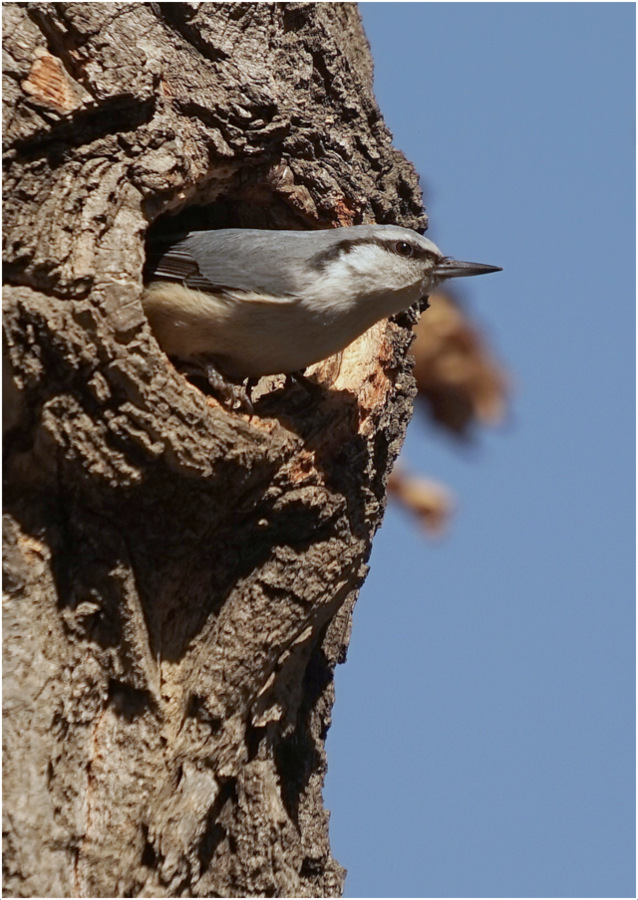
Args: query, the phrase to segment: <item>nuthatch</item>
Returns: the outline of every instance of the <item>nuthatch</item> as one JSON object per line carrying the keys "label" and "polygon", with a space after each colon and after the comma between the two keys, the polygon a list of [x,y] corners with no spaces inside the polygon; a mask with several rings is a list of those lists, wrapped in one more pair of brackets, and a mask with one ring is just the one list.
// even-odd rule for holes
{"label": "nuthatch", "polygon": [[294,374],[342,350],[377,321],[406,309],[429,294],[444,279],[501,271],[498,267],[446,258],[432,241],[408,229],[391,225],[361,225],[327,230],[293,231],[234,229],[191,232],[169,248],[156,263],[142,300],[152,331],[165,353],[235,380],[274,374]]}

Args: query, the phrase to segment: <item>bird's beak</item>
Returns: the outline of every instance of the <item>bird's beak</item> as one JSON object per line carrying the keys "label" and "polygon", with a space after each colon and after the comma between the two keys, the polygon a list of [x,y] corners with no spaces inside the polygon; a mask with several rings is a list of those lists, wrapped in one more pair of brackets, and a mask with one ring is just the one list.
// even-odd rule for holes
{"label": "bird's beak", "polygon": [[446,278],[471,276],[502,271],[500,267],[477,263],[461,261],[449,258],[444,258],[435,266],[433,271],[434,275],[442,279]]}

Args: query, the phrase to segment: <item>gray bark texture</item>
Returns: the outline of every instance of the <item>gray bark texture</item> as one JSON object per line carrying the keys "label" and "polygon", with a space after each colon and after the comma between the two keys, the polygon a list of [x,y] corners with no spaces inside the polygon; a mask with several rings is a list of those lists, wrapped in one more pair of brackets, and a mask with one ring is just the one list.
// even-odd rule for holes
{"label": "gray bark texture", "polygon": [[345,658],[353,607],[385,501],[385,483],[412,411],[413,382],[407,361],[411,315],[381,323],[311,375],[325,387],[322,402],[309,409],[298,392],[275,378],[261,385],[256,416],[228,409],[181,376],[157,346],[140,305],[147,235],[174,227],[325,228],[375,221],[417,227],[425,223],[416,174],[392,143],[372,94],[372,63],[356,5],[344,3],[33,3],[4,5],[5,153],[5,305],[4,896],[339,896],[345,872],[331,856],[322,790],[335,665]]}

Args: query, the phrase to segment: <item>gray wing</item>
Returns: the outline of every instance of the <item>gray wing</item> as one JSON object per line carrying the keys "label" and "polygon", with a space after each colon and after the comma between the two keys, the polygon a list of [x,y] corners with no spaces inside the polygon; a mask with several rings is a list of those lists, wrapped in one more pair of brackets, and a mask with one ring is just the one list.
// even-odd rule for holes
{"label": "gray wing", "polygon": [[152,279],[177,281],[191,288],[207,291],[226,288],[251,292],[261,292],[272,297],[299,297],[305,285],[322,274],[326,262],[353,244],[372,239],[380,234],[401,237],[406,233],[404,229],[393,226],[364,225],[314,231],[285,231],[242,229],[225,229],[190,233],[163,253],[151,275]]}
{"label": "gray wing", "polygon": [[297,297],[308,277],[308,259],[321,251],[324,246],[335,242],[336,232],[300,232],[239,229],[222,230],[190,233],[162,255],[151,276],[153,280],[177,281],[191,288],[207,291],[226,288],[251,292],[259,292],[276,297]]}

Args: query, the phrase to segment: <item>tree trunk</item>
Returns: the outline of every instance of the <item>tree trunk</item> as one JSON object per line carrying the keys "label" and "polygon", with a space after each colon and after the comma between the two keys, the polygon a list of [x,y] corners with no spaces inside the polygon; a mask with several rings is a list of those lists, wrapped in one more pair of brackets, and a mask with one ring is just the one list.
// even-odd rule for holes
{"label": "tree trunk", "polygon": [[225,408],[179,375],[152,338],[140,302],[146,238],[176,227],[322,228],[376,221],[419,227],[425,222],[415,172],[393,145],[373,98],[371,57],[354,3],[11,3],[4,7],[5,81],[5,610],[4,892],[6,896],[337,896],[345,873],[331,855],[321,794],[335,667],[345,656],[353,607],[385,501],[385,483],[411,414],[413,383],[406,361],[412,318],[407,314],[374,327],[341,355],[315,367],[314,377],[325,387],[322,402],[310,409],[276,378],[261,384],[263,413],[251,417]]}

